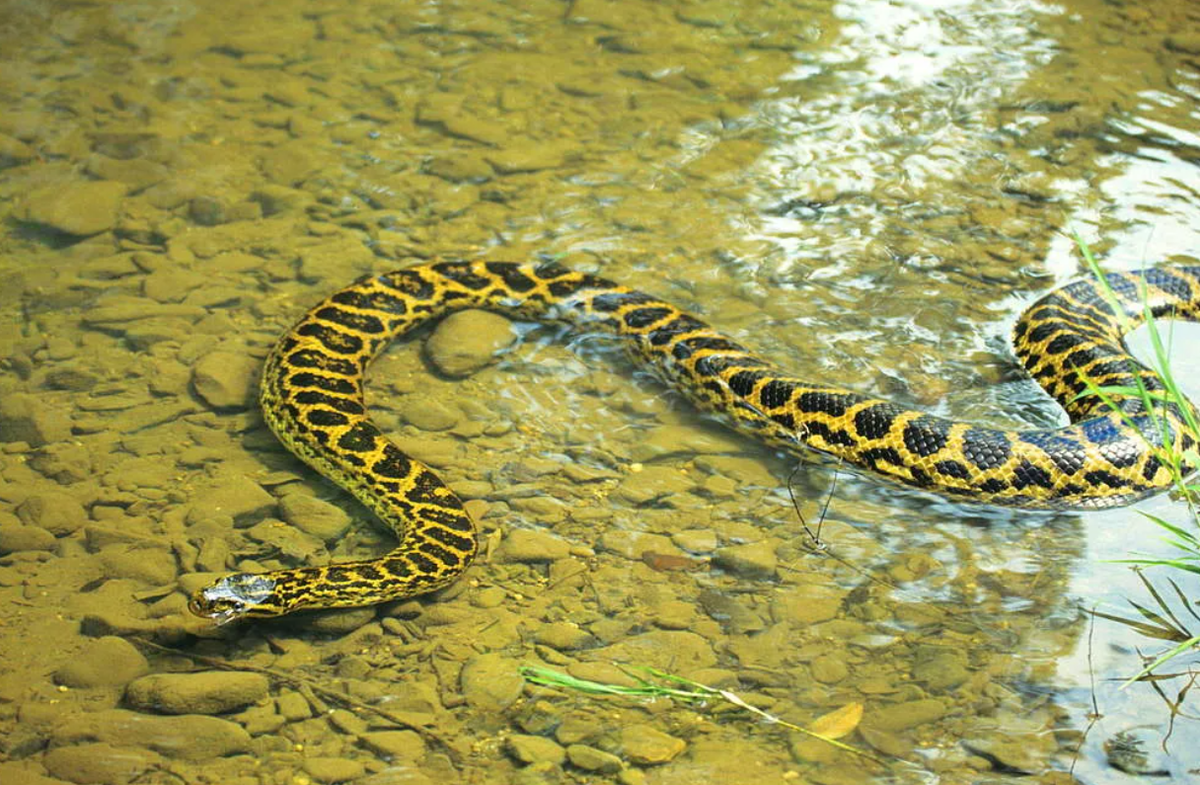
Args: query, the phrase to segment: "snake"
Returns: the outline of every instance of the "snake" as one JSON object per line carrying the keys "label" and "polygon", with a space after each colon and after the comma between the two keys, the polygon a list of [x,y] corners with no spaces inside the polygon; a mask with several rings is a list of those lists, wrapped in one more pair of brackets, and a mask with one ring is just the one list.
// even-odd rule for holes
{"label": "snake", "polygon": [[[223,576],[190,595],[190,611],[220,623],[245,617],[274,617],[300,610],[357,607],[421,595],[449,585],[465,572],[479,548],[475,524],[460,499],[429,466],[407,454],[372,421],[363,398],[367,365],[394,339],[455,311],[480,308],[518,320],[563,324],[574,330],[614,334],[636,363],[651,370],[700,409],[721,414],[737,429],[792,452],[815,450],[873,474],[964,501],[1032,508],[1071,509],[1119,506],[1171,486],[1173,475],[1161,452],[1164,446],[1182,455],[1196,446],[1186,424],[1186,400],[1148,407],[1131,389],[1138,386],[1160,398],[1165,378],[1133,357],[1124,344],[1124,335],[1151,315],[1200,321],[1200,266],[1168,266],[1082,279],[1045,294],[1019,316],[1011,333],[1014,352],[1030,376],[1065,410],[1070,424],[1055,428],[1007,430],[944,418],[860,393],[791,376],[692,315],[659,298],[556,262],[426,261],[388,273],[367,275],[325,298],[278,339],[264,362],[259,399],[265,422],[290,452],[357,498],[397,534],[398,546],[378,558]],[[1106,396],[1089,395],[1089,382],[1112,391]]]}

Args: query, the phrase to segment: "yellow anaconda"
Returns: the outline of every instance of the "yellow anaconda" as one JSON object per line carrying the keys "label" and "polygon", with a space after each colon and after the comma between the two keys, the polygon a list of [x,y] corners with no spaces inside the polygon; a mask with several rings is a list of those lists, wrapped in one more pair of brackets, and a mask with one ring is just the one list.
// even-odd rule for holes
{"label": "yellow anaconda", "polygon": [[[680,309],[642,292],[552,263],[534,266],[500,262],[452,262],[420,265],[358,280],[317,305],[277,342],[266,362],[260,392],[265,421],[292,452],[359,498],[399,534],[399,547],[377,559],[325,566],[230,575],[194,594],[192,612],[224,621],[241,616],[274,616],[300,609],[358,606],[415,595],[443,587],[461,575],[476,553],[476,534],[462,503],[429,468],[409,456],[382,434],[365,410],[363,384],[366,366],[393,338],[456,309],[484,308],[525,320],[551,321],[619,335],[635,359],[651,368],[701,408],[727,414],[739,428],[789,449],[812,448],[913,485],[982,502],[1033,507],[1101,507],[1125,503],[1170,484],[1168,472],[1151,453],[1138,430],[1158,440],[1164,432],[1182,449],[1194,446],[1171,409],[1156,423],[1133,397],[1119,399],[1120,413],[1089,397],[1077,397],[1085,388],[1081,373],[1104,385],[1130,385],[1138,375],[1149,390],[1160,390],[1163,380],[1132,358],[1123,346],[1122,324],[1094,280],[1077,281],[1040,299],[1021,316],[1014,329],[1015,350],[1029,372],[1068,412],[1073,424],[1055,430],[1001,431],[944,419],[838,388],[791,377]],[[1142,321],[1141,283],[1155,315],[1196,319],[1200,313],[1200,267],[1169,267],[1107,276],[1127,317],[1135,323]]]}

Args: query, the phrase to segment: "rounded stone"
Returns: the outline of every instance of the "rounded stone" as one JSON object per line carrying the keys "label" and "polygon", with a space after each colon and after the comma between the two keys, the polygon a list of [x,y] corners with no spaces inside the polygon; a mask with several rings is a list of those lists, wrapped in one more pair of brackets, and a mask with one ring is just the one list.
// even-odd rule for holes
{"label": "rounded stone", "polygon": [[517,339],[508,319],[493,313],[477,310],[465,310],[446,317],[438,326],[425,344],[426,354],[429,360],[440,373],[453,377],[463,377],[478,371],[492,362],[496,353],[508,347]]}
{"label": "rounded stone", "polygon": [[49,491],[30,495],[17,509],[17,515],[23,523],[42,528],[56,536],[63,536],[73,533],[83,527],[89,518],[81,503],[71,494],[60,491]]}
{"label": "rounded stone", "polygon": [[216,409],[245,409],[254,406],[257,388],[254,381],[260,365],[259,360],[244,354],[218,350],[205,355],[198,360],[192,371],[192,384],[198,396],[210,406]]}
{"label": "rounded stone", "polygon": [[500,545],[498,555],[503,562],[535,563],[553,561],[570,556],[570,545],[565,540],[543,531],[528,529],[514,529],[509,532]]}
{"label": "rounded stone", "polygon": [[123,198],[128,189],[124,183],[109,181],[91,181],[39,188],[30,193],[19,214],[23,220],[44,225],[64,233],[83,236],[93,235],[111,229],[116,223]]}
{"label": "rounded stone", "polygon": [[233,711],[255,703],[268,695],[269,685],[267,677],[259,673],[220,671],[154,674],[139,678],[128,685],[125,695],[126,703],[141,710],[170,714],[194,714],[209,715]]}
{"label": "rounded stone", "polygon": [[115,746],[107,743],[92,743],[51,749],[43,756],[42,763],[48,772],[60,781],[79,783],[95,783],[114,784],[131,782],[152,769],[158,769],[165,764],[163,759],[155,753],[142,749]]}
{"label": "rounded stone", "polygon": [[339,539],[351,526],[351,518],[346,511],[332,504],[302,493],[290,493],[279,499],[279,509],[282,519],[304,532],[327,542]]}
{"label": "rounded stone", "polygon": [[114,636],[105,636],[90,642],[76,657],[59,668],[54,675],[55,682],[69,687],[82,688],[124,685],[148,672],[149,668],[147,660],[137,648],[122,638]]}
{"label": "rounded stone", "polygon": [[36,396],[18,393],[0,397],[0,442],[25,442],[34,448],[66,440],[71,434],[71,420],[64,415],[60,415],[49,408]]}
{"label": "rounded stone", "polygon": [[305,772],[318,782],[335,783],[356,779],[365,772],[364,764],[358,761],[344,758],[330,757],[313,757],[305,760],[303,766]]}
{"label": "rounded stone", "polygon": [[765,540],[757,542],[720,548],[714,553],[714,564],[734,574],[751,578],[774,577],[777,566],[777,557],[774,543]]}
{"label": "rounded stone", "polygon": [[566,762],[566,750],[554,740],[542,736],[519,734],[514,734],[506,740],[506,750],[517,761],[524,764],[548,763],[556,766]]}
{"label": "rounded stone", "polygon": [[0,519],[0,555],[24,551],[48,551],[55,549],[56,541],[54,536],[40,527],[24,525],[7,515]]}
{"label": "rounded stone", "polygon": [[475,657],[464,665],[460,677],[462,693],[467,703],[473,707],[485,711],[502,711],[512,705],[520,696],[524,687],[524,681],[518,670],[516,662],[497,653],[487,653]]}
{"label": "rounded stone", "polygon": [[613,774],[621,771],[624,766],[620,758],[610,753],[582,744],[572,744],[566,750],[567,756],[571,763],[578,768],[602,774]]}
{"label": "rounded stone", "polygon": [[634,724],[622,728],[620,735],[622,755],[629,761],[639,765],[658,765],[672,760],[686,749],[686,743],[681,739],[669,735],[649,725],[643,724]]}

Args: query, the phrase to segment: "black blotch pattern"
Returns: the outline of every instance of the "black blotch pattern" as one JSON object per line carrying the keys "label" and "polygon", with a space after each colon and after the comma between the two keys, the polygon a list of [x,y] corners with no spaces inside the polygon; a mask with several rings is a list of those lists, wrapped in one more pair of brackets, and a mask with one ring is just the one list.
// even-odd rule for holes
{"label": "black blotch pattern", "polygon": [[407,456],[397,448],[389,443],[384,445],[382,457],[371,467],[374,472],[384,477],[400,479],[408,476],[411,471],[411,464]]}
{"label": "black blotch pattern", "polygon": [[296,330],[297,334],[315,338],[329,351],[336,354],[351,355],[361,353],[364,344],[361,339],[354,335],[338,331],[327,326],[310,322],[302,325]]}
{"label": "black blotch pattern", "polygon": [[1161,467],[1161,462],[1151,454],[1147,459],[1142,472],[1143,477],[1148,481],[1152,481]]}
{"label": "black blotch pattern", "polygon": [[444,489],[444,485],[436,475],[427,470],[421,472],[415,477],[413,486],[408,495],[411,501],[421,504],[430,504],[437,506],[452,504],[451,499],[458,500],[452,495],[438,496],[437,491]]}
{"label": "black blotch pattern", "polygon": [[965,480],[969,478],[970,473],[966,466],[957,461],[951,460],[943,460],[936,463],[934,467],[939,473],[949,477]]}
{"label": "black blotch pattern", "polygon": [[794,417],[788,413],[782,413],[780,414],[772,415],[771,419],[784,428],[790,430],[795,430],[795,424]]}
{"label": "black blotch pattern", "polygon": [[493,282],[488,278],[475,273],[470,264],[450,262],[434,265],[433,269],[442,276],[461,285],[470,290],[477,291],[488,287]]}
{"label": "black blotch pattern", "polygon": [[796,404],[801,411],[807,413],[824,413],[834,417],[843,416],[848,408],[855,402],[853,397],[846,395],[823,392],[804,392],[797,397]]}
{"label": "black blotch pattern", "polygon": [[1049,489],[1055,486],[1048,472],[1034,465],[1027,460],[1023,460],[1016,468],[1013,474],[1012,488],[1019,490],[1032,486],[1036,486]]}
{"label": "black blotch pattern", "polygon": [[423,536],[441,543],[451,549],[462,552],[473,552],[475,547],[475,542],[472,538],[459,535],[441,528],[432,527],[423,532]]}
{"label": "black blotch pattern", "polygon": [[366,310],[382,311],[396,315],[404,315],[407,311],[407,306],[404,300],[386,292],[376,290],[366,291],[355,289],[347,289],[333,295],[330,300],[339,304]]}
{"label": "black blotch pattern", "polygon": [[707,327],[702,321],[686,315],[680,314],[676,318],[664,325],[654,328],[648,336],[651,345],[660,346],[666,344],[679,335],[703,329]]}
{"label": "black blotch pattern", "polygon": [[850,447],[857,444],[856,440],[849,433],[842,429],[831,429],[826,424],[818,422],[814,422],[805,424],[804,429],[807,433],[816,436],[820,436],[827,444],[841,446]]}
{"label": "black blotch pattern", "polygon": [[408,562],[401,558],[389,558],[380,563],[381,568],[391,575],[400,578],[408,578],[411,572]]}
{"label": "black blotch pattern", "polygon": [[735,394],[742,397],[746,397],[750,395],[756,383],[761,376],[761,372],[751,371],[740,371],[732,376],[729,380],[729,387]]}
{"label": "black blotch pattern", "polygon": [[439,544],[427,540],[420,543],[416,548],[422,553],[450,567],[458,566],[461,560],[458,555],[451,550],[444,547]]}
{"label": "black blotch pattern", "polygon": [[657,306],[659,307],[650,307],[640,308],[627,312],[624,316],[624,321],[627,326],[634,329],[641,329],[662,320],[674,312],[671,308]]}
{"label": "black blotch pattern", "polygon": [[1008,484],[1002,480],[991,478],[981,483],[979,487],[983,492],[993,494],[1000,493],[1008,488]]}
{"label": "black blotch pattern", "polygon": [[943,449],[948,441],[950,426],[947,421],[927,415],[921,415],[906,425],[903,434],[903,438],[906,448],[912,453],[920,457],[928,457]]}
{"label": "black blotch pattern", "polygon": [[[455,506],[449,497],[442,502],[441,507],[432,507],[423,511],[423,516],[453,531],[471,534],[476,530],[469,516],[462,510],[461,505]],[[462,544],[463,548],[470,547],[470,543]]]}
{"label": "black blotch pattern", "polygon": [[378,432],[376,428],[368,423],[363,422],[355,425],[340,436],[337,443],[340,448],[347,451],[356,453],[367,452],[374,450],[377,442]]}
{"label": "black blotch pattern", "polygon": [[1074,475],[1082,469],[1084,464],[1084,453],[1080,446],[1075,440],[1056,435],[1033,432],[1021,435],[1021,440],[1038,448],[1053,462],[1058,470],[1068,475]]}
{"label": "black blotch pattern", "polygon": [[511,290],[521,293],[525,293],[536,287],[536,282],[528,276],[516,265],[512,263],[506,263],[490,262],[485,265],[486,269],[491,273],[501,278]]}
{"label": "black blotch pattern", "polygon": [[303,390],[291,397],[299,405],[323,405],[346,414],[355,415],[362,415],[364,411],[363,407],[358,401],[347,398],[336,397],[322,392],[310,390]]}
{"label": "black blotch pattern", "polygon": [[639,292],[604,292],[592,297],[592,309],[599,312],[613,312],[627,305],[637,305],[652,302],[653,298]]}
{"label": "black blotch pattern", "polygon": [[765,383],[759,392],[759,401],[770,410],[788,403],[795,388],[795,384],[784,380],[776,379]]}
{"label": "black blotch pattern", "polygon": [[1069,352],[1085,342],[1085,338],[1077,334],[1070,332],[1066,332],[1058,335],[1047,344],[1046,351],[1053,355],[1057,355]]}
{"label": "black blotch pattern", "polygon": [[863,409],[856,413],[854,418],[855,428],[861,437],[868,440],[880,439],[887,435],[891,428],[899,410],[891,404],[881,403]]}
{"label": "black blotch pattern", "polygon": [[312,425],[318,427],[342,426],[348,423],[348,418],[342,413],[319,409],[308,411],[305,419]]}
{"label": "black blotch pattern", "polygon": [[340,308],[330,305],[318,309],[314,316],[335,324],[339,324],[360,332],[367,332],[372,335],[377,335],[384,330],[383,321],[369,313],[360,313],[356,311],[348,311],[344,308]]}
{"label": "black blotch pattern", "polygon": [[964,433],[963,440],[963,452],[968,461],[983,470],[992,469],[1003,465],[1008,459],[1011,453],[1011,446],[1003,433],[979,428],[971,428]]}
{"label": "black blotch pattern", "polygon": [[314,387],[329,392],[345,395],[352,395],[358,392],[356,386],[348,379],[333,377],[307,372],[300,372],[290,376],[288,381],[294,387]]}
{"label": "black blotch pattern", "polygon": [[1121,478],[1105,470],[1095,470],[1085,474],[1084,479],[1092,486],[1103,485],[1115,488],[1121,488],[1129,485],[1129,481]]}
{"label": "black blotch pattern", "polygon": [[[549,293],[557,298],[565,298],[576,293],[578,291],[583,288],[584,281],[577,279],[565,279],[563,280],[555,280],[548,284]],[[542,272],[539,268],[538,273]]]}
{"label": "black blotch pattern", "polygon": [[381,285],[404,293],[420,300],[428,299],[434,292],[434,287],[432,283],[424,278],[417,270],[398,270],[378,276],[376,279]]}
{"label": "black blotch pattern", "polygon": [[287,362],[295,367],[306,368],[317,368],[348,376],[356,375],[359,370],[356,363],[339,358],[332,357],[312,349],[302,349],[287,355]]}
{"label": "black blotch pattern", "polygon": [[893,447],[877,447],[864,450],[859,454],[869,465],[874,466],[881,462],[889,463],[895,466],[904,466],[905,463],[899,453]]}

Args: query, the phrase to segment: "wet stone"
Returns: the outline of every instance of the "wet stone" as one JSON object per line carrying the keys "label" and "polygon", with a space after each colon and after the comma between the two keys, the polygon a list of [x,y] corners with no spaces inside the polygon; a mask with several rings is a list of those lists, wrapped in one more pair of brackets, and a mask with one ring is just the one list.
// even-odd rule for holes
{"label": "wet stone", "polygon": [[656,630],[632,636],[608,646],[589,653],[589,659],[605,662],[629,663],[665,669],[684,676],[689,670],[714,666],[717,660],[709,642],[700,635],[690,631]]}
{"label": "wet stone", "polygon": [[516,661],[493,652],[476,656],[464,665],[460,677],[462,693],[467,703],[478,710],[495,712],[502,711],[512,705],[521,695],[524,685],[524,681],[518,670]]}
{"label": "wet stone", "polygon": [[670,538],[662,535],[635,531],[616,529],[611,529],[603,532],[600,539],[600,544],[603,549],[620,555],[628,559],[634,560],[641,559],[645,553],[676,555],[682,555]]}
{"label": "wet stone", "polygon": [[276,702],[278,713],[290,722],[306,719],[312,716],[312,709],[307,699],[298,692],[287,691],[279,695]]}
{"label": "wet stone", "polygon": [[348,530],[352,522],[348,513],[337,506],[303,493],[290,493],[279,499],[279,511],[282,519],[303,532],[326,542],[337,540]]}
{"label": "wet stone", "polygon": [[515,734],[506,739],[506,751],[517,761],[524,764],[536,764],[540,763],[558,766],[566,761],[566,750],[554,740],[542,736]]}
{"label": "wet stone", "polygon": [[591,634],[574,623],[563,621],[539,626],[534,635],[534,640],[538,643],[563,651],[584,648],[594,644],[595,640]]}
{"label": "wet stone", "polygon": [[489,365],[497,353],[513,344],[516,338],[509,320],[497,314],[476,310],[466,310],[449,315],[439,323],[425,345],[425,351],[428,358],[438,371],[450,377],[461,377],[469,375]]}
{"label": "wet stone", "polygon": [[54,411],[40,399],[34,396],[17,393],[0,397],[0,442],[26,442],[32,447],[39,447],[49,444],[65,441],[71,434],[71,425],[69,417]]}
{"label": "wet stone", "polygon": [[461,413],[442,402],[424,395],[418,396],[406,396],[397,408],[404,421],[424,431],[431,432],[438,432],[448,430],[455,427],[461,419]]}
{"label": "wet stone", "polygon": [[64,233],[83,236],[96,234],[111,229],[116,223],[123,198],[128,189],[124,183],[108,181],[90,181],[41,188],[31,192],[19,212],[19,217],[23,220],[44,225]]}
{"label": "wet stone", "polygon": [[123,785],[139,778],[147,772],[161,768],[165,762],[160,756],[146,750],[127,747],[119,747],[106,743],[94,743],[50,749],[41,761],[48,772],[56,778],[81,785]]}
{"label": "wet stone", "polygon": [[571,764],[581,769],[602,774],[613,774],[621,771],[624,765],[619,757],[610,753],[582,744],[573,744],[567,747],[566,754]]}
{"label": "wet stone", "polygon": [[189,524],[219,516],[228,516],[238,523],[256,520],[274,508],[276,503],[275,498],[256,483],[245,477],[235,477],[222,480],[217,487],[197,494],[192,507],[187,516],[187,520]]}
{"label": "wet stone", "polygon": [[633,505],[645,504],[655,499],[690,490],[694,484],[689,475],[672,466],[649,466],[639,471],[630,473],[623,478],[614,495],[626,503]]}
{"label": "wet stone", "polygon": [[173,716],[148,715],[121,709],[111,709],[79,715],[55,726],[51,731],[51,743],[55,746],[76,744],[81,742],[96,741],[121,746],[148,749],[170,757],[188,760],[202,760],[251,751],[251,737],[239,724],[218,718],[195,715]]}
{"label": "wet stone", "polygon": [[829,684],[840,682],[849,675],[849,668],[844,658],[833,655],[823,655],[814,659],[811,664],[813,678],[822,683]]}
{"label": "wet stone", "polygon": [[104,568],[106,576],[110,578],[126,578],[152,585],[161,585],[171,583],[177,576],[177,566],[173,554],[165,548],[130,546],[114,546],[106,549],[100,554],[100,560]]}
{"label": "wet stone", "polygon": [[331,783],[336,783],[354,779],[361,776],[365,771],[364,764],[358,761],[344,758],[328,757],[313,757],[305,760],[303,766],[305,772],[318,782]]}
{"label": "wet stone", "polygon": [[198,360],[192,371],[192,383],[196,392],[205,403],[216,409],[245,409],[254,406],[257,390],[255,379],[260,367],[260,361],[245,354],[223,351],[213,351]]}
{"label": "wet stone", "polygon": [[56,545],[56,540],[54,536],[40,527],[24,525],[11,516],[3,515],[0,519],[0,555],[28,551],[49,551],[54,549]]}
{"label": "wet stone", "polygon": [[686,749],[686,743],[681,739],[669,735],[650,725],[642,724],[634,724],[623,728],[620,733],[621,753],[625,759],[635,764],[645,766],[662,764],[672,760]]}
{"label": "wet stone", "polygon": [[73,658],[58,669],[54,675],[55,682],[68,687],[81,688],[121,686],[146,673],[150,669],[147,660],[130,642],[115,636],[105,636],[92,641]]}
{"label": "wet stone", "polygon": [[197,673],[153,674],[142,677],[129,684],[125,696],[127,704],[138,709],[169,714],[217,714],[232,711],[257,702],[268,696],[269,684],[265,675],[250,672],[210,671]]}
{"label": "wet stone", "polygon": [[955,687],[965,682],[969,676],[966,652],[960,649],[954,649],[944,646],[925,646],[918,649],[911,676],[932,691],[940,691]]}
{"label": "wet stone", "polygon": [[946,714],[947,706],[942,700],[927,698],[898,703],[877,705],[863,721],[865,726],[884,731],[900,731],[938,720]]}
{"label": "wet stone", "polygon": [[672,542],[680,548],[691,553],[709,553],[716,549],[718,542],[717,533],[710,529],[692,529],[677,533],[671,536]]}
{"label": "wet stone", "polygon": [[425,753],[425,742],[417,732],[410,730],[388,730],[371,732],[361,734],[361,741],[366,747],[374,752],[387,758],[410,763],[419,760]]}
{"label": "wet stone", "polygon": [[801,586],[785,589],[772,596],[770,607],[771,618],[777,622],[786,622],[795,627],[801,627],[829,620],[835,618],[840,611],[846,592],[834,586],[819,584],[807,584]]}
{"label": "wet stone", "polygon": [[775,544],[767,539],[759,542],[729,546],[717,549],[714,555],[714,564],[736,575],[752,578],[760,578],[773,577],[778,563]]}
{"label": "wet stone", "polygon": [[498,550],[498,555],[503,562],[534,563],[553,561],[567,557],[570,553],[570,545],[565,540],[543,531],[527,529],[513,529],[505,537]]}

